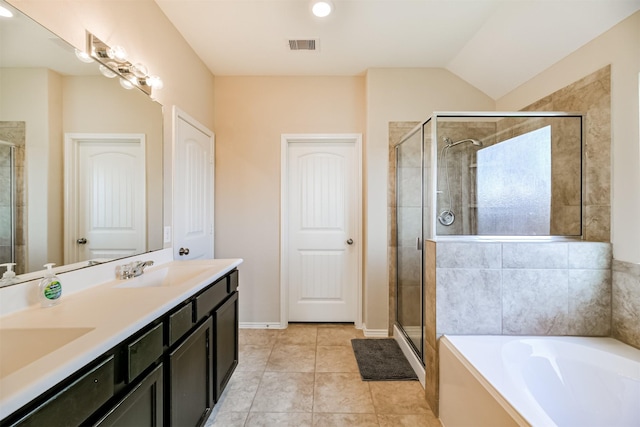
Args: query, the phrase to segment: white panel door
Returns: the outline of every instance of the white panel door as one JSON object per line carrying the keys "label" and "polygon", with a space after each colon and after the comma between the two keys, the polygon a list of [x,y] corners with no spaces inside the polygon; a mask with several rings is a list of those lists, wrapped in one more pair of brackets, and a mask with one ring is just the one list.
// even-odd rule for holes
{"label": "white panel door", "polygon": [[355,322],[356,318],[357,269],[358,263],[357,248],[360,242],[355,241],[356,225],[357,183],[355,149],[354,143],[318,142],[293,142],[288,144],[288,247],[289,321]]}
{"label": "white panel door", "polygon": [[173,209],[174,239],[173,243],[174,259],[178,260],[195,259],[208,259],[214,257],[213,184],[213,146],[213,133],[194,119],[178,109],[174,110],[174,121],[175,131]]}
{"label": "white panel door", "polygon": [[77,172],[78,217],[75,230],[76,258],[65,262],[73,262],[101,258],[116,258],[128,256],[146,251],[146,208],[145,185],[145,157],[143,140],[118,141],[114,139],[104,140],[77,140]]}

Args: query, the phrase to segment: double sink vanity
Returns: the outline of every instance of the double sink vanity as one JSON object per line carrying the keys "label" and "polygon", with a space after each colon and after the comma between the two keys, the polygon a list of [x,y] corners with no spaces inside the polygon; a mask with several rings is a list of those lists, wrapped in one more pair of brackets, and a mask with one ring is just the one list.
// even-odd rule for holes
{"label": "double sink vanity", "polygon": [[[65,277],[60,277],[63,284],[63,298],[59,305],[47,309],[35,305],[0,317],[0,426],[80,425],[197,426],[204,423],[238,363],[238,272],[236,268],[243,260],[237,259],[207,260],[162,262],[146,268],[143,274],[129,279],[114,279],[65,296]],[[112,265],[102,267],[114,271]]]}

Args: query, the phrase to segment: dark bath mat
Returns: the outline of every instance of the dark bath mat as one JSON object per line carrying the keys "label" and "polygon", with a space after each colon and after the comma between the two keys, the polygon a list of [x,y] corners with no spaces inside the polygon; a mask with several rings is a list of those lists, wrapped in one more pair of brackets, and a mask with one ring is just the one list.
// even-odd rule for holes
{"label": "dark bath mat", "polygon": [[351,341],[361,376],[363,381],[387,381],[416,380],[418,379],[410,364],[402,352],[395,339],[352,339]]}

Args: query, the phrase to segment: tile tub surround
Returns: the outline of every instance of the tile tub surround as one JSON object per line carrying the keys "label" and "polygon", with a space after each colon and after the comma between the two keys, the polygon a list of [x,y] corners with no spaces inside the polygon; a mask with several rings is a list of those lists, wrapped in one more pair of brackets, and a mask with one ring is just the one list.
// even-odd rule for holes
{"label": "tile tub surround", "polygon": [[449,334],[542,335],[570,335],[609,336],[611,331],[611,247],[609,243],[575,241],[525,242],[472,242],[436,241],[436,335]]}
{"label": "tile tub surround", "polygon": [[617,260],[614,260],[612,267],[612,336],[617,339],[635,347],[640,349],[640,264],[636,264]]}

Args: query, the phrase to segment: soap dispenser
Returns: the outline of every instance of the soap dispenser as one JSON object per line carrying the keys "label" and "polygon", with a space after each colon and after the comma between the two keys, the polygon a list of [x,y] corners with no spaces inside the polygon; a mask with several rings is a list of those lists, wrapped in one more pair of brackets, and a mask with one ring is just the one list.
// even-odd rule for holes
{"label": "soap dispenser", "polygon": [[62,293],[62,287],[60,281],[54,274],[52,268],[56,264],[50,263],[44,265],[47,269],[43,278],[39,283],[39,297],[42,307],[47,307],[59,304]]}
{"label": "soap dispenser", "polygon": [[0,267],[6,267],[6,272],[2,275],[2,279],[0,279],[0,287],[9,285],[14,284],[17,282],[15,273],[13,270],[13,266],[17,265],[14,263],[6,263],[4,264],[0,264]]}

